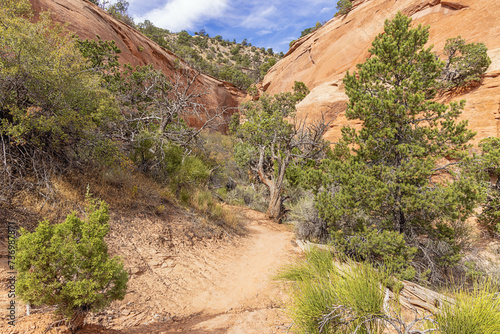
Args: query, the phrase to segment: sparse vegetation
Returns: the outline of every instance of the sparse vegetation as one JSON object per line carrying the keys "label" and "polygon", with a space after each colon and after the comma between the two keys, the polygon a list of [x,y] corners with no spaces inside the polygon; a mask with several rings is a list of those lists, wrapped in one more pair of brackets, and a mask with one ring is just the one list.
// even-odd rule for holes
{"label": "sparse vegetation", "polygon": [[318,29],[324,25],[322,23],[318,21],[314,27],[311,27],[306,29],[301,32],[301,36],[299,37],[303,37]]}
{"label": "sparse vegetation", "polygon": [[184,60],[191,66],[200,71],[213,76],[221,80],[230,82],[242,89],[246,89],[263,78],[269,68],[283,55],[275,54],[270,48],[262,53],[254,46],[252,46],[245,40],[240,43],[233,43],[223,39],[220,35],[211,38],[207,33],[191,35],[186,31],[182,31],[178,34],[174,34],[160,28],[155,27],[150,21],[146,21],[137,25],[140,31],[163,47],[175,53]]}

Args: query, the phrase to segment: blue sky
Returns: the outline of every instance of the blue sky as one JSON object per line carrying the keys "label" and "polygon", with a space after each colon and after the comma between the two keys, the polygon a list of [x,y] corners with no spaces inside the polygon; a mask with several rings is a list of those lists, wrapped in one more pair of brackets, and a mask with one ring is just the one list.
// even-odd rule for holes
{"label": "blue sky", "polygon": [[246,1],[236,0],[129,0],[129,13],[134,19],[138,23],[148,19],[157,26],[168,29],[174,33],[185,29],[192,34],[196,31],[203,29],[211,36],[222,35],[224,39],[234,40],[240,42],[245,38],[253,45],[260,47],[272,48],[276,52],[282,51],[286,53],[290,41],[299,37],[302,30],[314,26],[317,21],[326,21],[332,18],[335,12],[336,0],[312,0],[308,1],[294,0],[250,0]]}

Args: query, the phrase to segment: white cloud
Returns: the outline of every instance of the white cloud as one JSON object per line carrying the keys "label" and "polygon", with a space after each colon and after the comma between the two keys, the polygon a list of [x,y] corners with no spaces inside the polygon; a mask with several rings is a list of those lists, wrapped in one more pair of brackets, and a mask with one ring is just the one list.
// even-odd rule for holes
{"label": "white cloud", "polygon": [[321,9],[320,13],[334,13],[335,9],[334,7],[325,7]]}
{"label": "white cloud", "polygon": [[254,29],[264,29],[272,27],[274,24],[273,19],[276,20],[276,17],[280,15],[277,11],[275,6],[267,6],[266,4],[265,8],[257,7],[253,8],[251,12],[247,13],[246,17],[241,24],[242,27]]}
{"label": "white cloud", "polygon": [[261,36],[266,35],[272,33],[272,31],[270,30],[261,30],[257,32],[257,35]]}
{"label": "white cloud", "polygon": [[213,0],[209,1],[205,0],[169,0],[164,6],[153,10],[136,19],[137,23],[148,19],[156,25],[170,30],[176,32],[195,28],[197,23],[201,21],[221,17],[224,13],[228,6],[229,0]]}

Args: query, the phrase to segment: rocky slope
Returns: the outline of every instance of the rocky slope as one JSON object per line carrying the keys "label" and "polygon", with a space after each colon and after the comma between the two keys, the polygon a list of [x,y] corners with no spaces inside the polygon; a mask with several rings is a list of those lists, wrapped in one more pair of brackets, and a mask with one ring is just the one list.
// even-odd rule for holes
{"label": "rocky slope", "polygon": [[291,90],[294,81],[302,81],[311,89],[311,93],[298,105],[298,113],[303,116],[307,115],[310,120],[319,117],[322,112],[332,121],[331,126],[325,136],[329,141],[336,141],[340,136],[340,128],[346,124],[356,125],[356,122],[348,121],[345,116],[345,112],[347,97],[344,92],[342,81],[346,71],[355,69],[356,64],[363,62],[369,55],[368,51],[374,38],[383,31],[384,20],[393,18],[399,10],[413,18],[413,24],[430,25],[430,37],[429,44],[435,45],[433,50],[442,53],[446,39],[460,35],[468,42],[482,42],[486,44],[492,63],[479,87],[450,96],[441,97],[444,102],[466,99],[467,101],[462,117],[469,120],[470,128],[477,132],[476,143],[482,138],[500,135],[500,20],[500,1],[496,0],[477,1],[473,0],[356,0],[354,4],[353,10],[346,15],[335,18],[316,31],[296,41],[284,58],[271,69],[263,80],[262,86],[265,91],[271,94]]}
{"label": "rocky slope", "polygon": [[[97,34],[104,40],[114,40],[121,50],[120,63],[129,63],[134,66],[151,64],[156,68],[162,70],[167,77],[173,78],[178,72],[178,67],[192,71],[186,63],[171,52],[162,48],[157,44],[136,30],[121,22],[97,6],[85,0],[31,0],[36,19],[41,11],[50,11],[52,19],[56,22],[65,23],[70,31],[74,32],[82,39],[93,39]],[[204,103],[211,109],[224,106],[229,108],[236,107],[246,97],[246,93],[229,83],[221,81],[207,75],[202,74],[197,77],[196,84],[196,90],[203,95]],[[194,126],[200,124],[200,120],[190,119],[190,124]]]}
{"label": "rocky slope", "polygon": [[[127,293],[122,301],[116,301],[101,312],[91,314],[86,318],[87,324],[79,333],[123,334],[144,333],[160,334],[165,333],[234,333],[257,334],[290,333],[291,322],[283,306],[287,299],[284,283],[273,279],[280,267],[297,259],[301,253],[299,246],[293,241],[295,235],[286,226],[269,221],[263,213],[240,207],[229,207],[237,216],[245,231],[245,235],[231,235],[201,222],[195,215],[169,205],[162,215],[143,213],[134,214],[122,212],[112,216],[107,241],[110,253],[121,257],[129,274]],[[53,321],[52,316],[53,307],[32,307],[30,316],[26,316],[25,304],[16,298],[16,326],[11,326],[5,321],[0,321],[0,333],[19,334],[42,334]],[[0,319],[6,319],[8,311],[8,269],[6,256],[0,256]],[[67,326],[62,326],[46,332],[68,334]],[[0,240],[0,255],[6,247],[6,243]]]}

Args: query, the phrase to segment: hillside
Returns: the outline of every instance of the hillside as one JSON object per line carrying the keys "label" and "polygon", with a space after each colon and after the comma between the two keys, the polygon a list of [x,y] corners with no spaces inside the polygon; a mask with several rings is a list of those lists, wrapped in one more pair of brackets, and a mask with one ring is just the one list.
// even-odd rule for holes
{"label": "hillside", "polygon": [[243,89],[248,89],[250,85],[254,84],[261,80],[267,72],[269,68],[277,62],[284,54],[275,54],[271,48],[266,50],[264,47],[253,46],[245,40],[240,43],[224,39],[219,34],[211,38],[208,33],[203,31],[197,32],[192,36],[185,31],[178,33],[171,33],[167,30],[156,27],[150,22],[146,21],[137,25],[139,30],[163,47],[173,52],[194,68],[213,76],[221,80],[228,81]]}
{"label": "hillside", "polygon": [[[169,78],[173,78],[184,69],[193,74],[194,71],[186,62],[171,52],[163,48],[135,29],[118,20],[101,8],[87,1],[81,0],[30,0],[36,17],[42,11],[50,11],[52,20],[61,23],[66,24],[68,29],[76,33],[80,39],[95,39],[97,34],[104,40],[113,40],[121,51],[119,59],[122,64],[129,63],[133,66],[142,66],[150,64],[161,71]],[[246,93],[229,82],[218,80],[211,76],[202,73],[197,76],[195,84],[197,90],[203,94],[203,102],[211,109],[223,106],[228,108],[234,108],[246,97]],[[195,126],[200,124],[200,120],[191,119],[190,124]],[[228,116],[232,113],[231,109]]]}
{"label": "hillside", "polygon": [[498,20],[500,13],[500,2],[494,0],[488,1],[459,0],[455,1],[427,0],[356,0],[350,13],[332,19],[320,28],[296,41],[282,60],[273,67],[264,78],[262,85],[264,91],[270,94],[291,90],[294,81],[303,81],[312,91],[297,107],[298,113],[312,120],[324,113],[332,122],[324,138],[334,142],[340,137],[340,127],[346,124],[356,125],[356,122],[348,122],[344,114],[347,97],[344,92],[342,80],[346,72],[355,70],[356,64],[363,62],[368,55],[368,51],[375,36],[382,32],[384,20],[394,17],[398,10],[412,17],[414,25],[430,25],[430,39],[428,44],[434,45],[434,49],[438,54],[442,54],[446,40],[460,35],[468,42],[482,42],[486,44],[492,62],[479,87],[441,97],[446,101],[468,100],[461,118],[468,120],[471,128],[477,132],[476,141],[489,136],[498,136],[500,132],[499,114],[500,110],[500,27]]}

